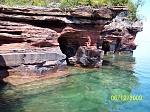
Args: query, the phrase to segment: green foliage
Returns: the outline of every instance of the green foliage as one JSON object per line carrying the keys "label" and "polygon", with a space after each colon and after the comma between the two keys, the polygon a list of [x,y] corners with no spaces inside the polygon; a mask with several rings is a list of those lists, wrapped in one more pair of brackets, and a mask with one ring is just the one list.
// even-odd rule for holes
{"label": "green foliage", "polygon": [[0,0],[0,4],[5,4],[5,0]]}
{"label": "green foliage", "polygon": [[79,4],[76,4],[78,0],[73,0],[75,1],[69,0],[60,0],[61,4],[61,7],[67,8],[68,7],[72,8],[73,7],[77,6]]}
{"label": "green foliage", "polygon": [[138,20],[141,21],[145,19],[145,16],[141,15],[138,15],[137,13],[140,9],[145,3],[145,1],[141,0],[136,0],[138,1],[134,3],[130,1],[130,3],[129,1],[127,6],[129,7],[128,14],[128,21],[134,21]]}
{"label": "green foliage", "polygon": [[144,16],[138,16],[137,13],[144,4],[143,0],[138,0],[136,1],[138,2],[134,3],[130,0],[0,0],[0,4],[3,4],[9,6],[37,6],[48,7],[48,4],[52,2],[55,3],[60,3],[60,6],[59,7],[63,9],[66,8],[72,8],[80,5],[89,6],[96,8],[103,6],[128,6],[129,8],[128,15],[128,19],[129,21],[133,21],[139,19],[141,20],[143,17]]}
{"label": "green foliage", "polygon": [[[126,5],[131,1],[127,0],[113,0],[112,2],[113,6],[122,6]],[[111,0],[109,0],[109,1],[110,1]]]}
{"label": "green foliage", "polygon": [[128,21],[132,21],[137,19],[136,12],[137,14],[137,8],[135,4],[131,3],[129,3],[128,6],[129,7],[128,14]]}
{"label": "green foliage", "polygon": [[47,3],[51,2],[53,0],[0,0],[0,4],[6,5],[9,6],[40,6],[45,7]]}
{"label": "green foliage", "polygon": [[105,0],[91,0],[92,6],[94,7],[98,7],[107,5],[107,1]]}
{"label": "green foliage", "polygon": [[128,21],[142,20],[141,19],[145,17],[137,15],[138,10],[140,10],[140,9],[144,4],[145,2],[142,0],[138,0],[136,1],[138,2],[134,3],[130,0],[73,0],[75,1],[71,0],[60,0],[61,6],[66,8],[70,7],[70,8],[80,5],[90,6],[94,7],[109,6],[128,6],[129,8],[128,15],[127,13]]}

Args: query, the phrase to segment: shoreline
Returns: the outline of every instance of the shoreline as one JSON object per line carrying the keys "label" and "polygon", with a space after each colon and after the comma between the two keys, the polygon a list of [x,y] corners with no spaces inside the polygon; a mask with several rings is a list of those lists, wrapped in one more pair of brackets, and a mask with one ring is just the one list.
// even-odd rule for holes
{"label": "shoreline", "polygon": [[66,70],[62,70],[64,71],[59,71],[55,73],[50,73],[48,72],[44,74],[39,76],[33,73],[30,73],[30,75],[26,76],[12,75],[16,73],[17,72],[15,72],[9,76],[3,79],[4,82],[7,82],[15,86],[22,84],[28,83],[36,81],[46,79],[50,79],[48,78],[53,79],[53,78],[56,79],[60,76],[65,76],[69,74],[70,72]]}

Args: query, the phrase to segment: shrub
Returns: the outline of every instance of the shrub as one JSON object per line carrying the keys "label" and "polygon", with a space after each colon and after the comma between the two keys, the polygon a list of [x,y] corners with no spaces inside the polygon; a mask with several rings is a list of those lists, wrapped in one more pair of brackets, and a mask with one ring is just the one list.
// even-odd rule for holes
{"label": "shrub", "polygon": [[60,7],[60,8],[64,9],[62,8],[71,8],[75,7],[79,5],[90,6],[95,8],[95,7],[97,8],[103,6],[127,6],[129,7],[128,16],[128,20],[130,21],[134,21],[144,16],[141,16],[137,15],[137,13],[144,4],[145,2],[142,0],[138,0],[136,1],[138,2],[134,3],[130,0],[0,0],[0,4],[3,4],[9,6],[17,6],[15,5],[23,6],[27,6],[25,5],[32,6],[37,6],[48,7],[48,5],[50,2],[57,3],[59,2],[61,4]]}

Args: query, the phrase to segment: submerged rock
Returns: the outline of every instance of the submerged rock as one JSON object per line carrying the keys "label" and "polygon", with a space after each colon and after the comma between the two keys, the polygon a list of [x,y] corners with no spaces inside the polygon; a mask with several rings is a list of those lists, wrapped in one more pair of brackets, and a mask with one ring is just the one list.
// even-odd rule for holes
{"label": "submerged rock", "polygon": [[[18,72],[23,75],[41,75],[47,72],[55,72],[62,68],[60,66],[65,64],[65,58],[67,63],[67,64],[78,65],[86,67],[100,67],[102,63],[103,53],[103,49],[105,53],[108,51],[114,51],[116,52],[122,49],[128,50],[135,48],[135,46],[133,42],[136,34],[139,30],[136,29],[138,25],[132,25],[132,27],[126,27],[127,33],[123,29],[121,33],[119,28],[113,27],[116,25],[110,25],[112,21],[120,12],[129,10],[128,8],[123,6],[117,7],[101,7],[97,9],[86,7],[81,7],[63,10],[56,8],[51,9],[49,8],[16,8],[12,7],[0,6],[0,68],[7,70],[8,68],[8,74],[5,76],[9,76],[11,72]],[[109,24],[110,27],[105,26]],[[113,34],[113,36],[110,35]]]}

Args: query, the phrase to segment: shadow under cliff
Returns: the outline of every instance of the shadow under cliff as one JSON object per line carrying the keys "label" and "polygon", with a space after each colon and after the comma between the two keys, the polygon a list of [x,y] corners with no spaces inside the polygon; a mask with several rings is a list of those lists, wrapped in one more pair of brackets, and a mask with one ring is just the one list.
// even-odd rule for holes
{"label": "shadow under cliff", "polygon": [[0,55],[0,84],[1,86],[4,82],[4,84],[6,83],[2,80],[6,77],[9,76],[8,67],[7,68],[6,63],[3,57],[3,56]]}
{"label": "shadow under cliff", "polygon": [[[17,107],[15,107],[19,104],[20,105],[22,104],[20,99],[19,99],[18,95],[19,95],[21,94],[17,93],[14,94],[15,91],[13,90],[12,85],[4,81],[3,79],[7,77],[8,75],[9,77],[9,71],[8,73],[9,66],[8,68],[4,58],[2,58],[4,57],[0,55],[0,112],[14,112]],[[24,111],[22,110],[21,110],[22,112]]]}

